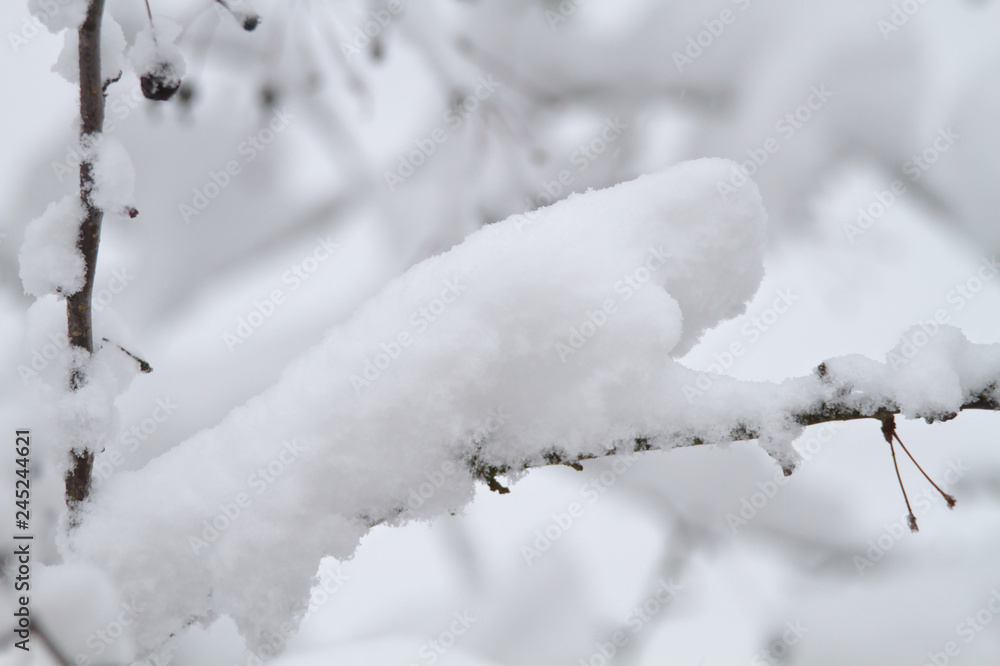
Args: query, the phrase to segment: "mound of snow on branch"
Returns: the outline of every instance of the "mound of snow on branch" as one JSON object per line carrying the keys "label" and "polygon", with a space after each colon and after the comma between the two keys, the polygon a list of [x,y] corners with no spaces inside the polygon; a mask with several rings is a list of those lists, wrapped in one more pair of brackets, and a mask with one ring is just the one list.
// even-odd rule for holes
{"label": "mound of snow on branch", "polygon": [[[474,496],[474,463],[518,470],[555,452],[570,457],[607,452],[614,443],[715,419],[721,408],[712,399],[691,405],[682,390],[696,375],[673,360],[693,345],[705,329],[742,312],[761,281],[766,214],[752,182],[724,201],[715,186],[739,167],[725,160],[698,160],[604,190],[574,196],[545,209],[488,226],[448,252],[413,267],[286,370],[276,386],[138,471],[117,474],[101,485],[70,542],[69,555],[100,564],[121,587],[121,594],[149,608],[135,621],[138,644],[152,649],[190,621],[230,614],[253,647],[283,623],[301,618],[322,556],[349,557],[372,524],[427,518],[460,509]],[[728,413],[749,418],[764,409],[750,401]]]}

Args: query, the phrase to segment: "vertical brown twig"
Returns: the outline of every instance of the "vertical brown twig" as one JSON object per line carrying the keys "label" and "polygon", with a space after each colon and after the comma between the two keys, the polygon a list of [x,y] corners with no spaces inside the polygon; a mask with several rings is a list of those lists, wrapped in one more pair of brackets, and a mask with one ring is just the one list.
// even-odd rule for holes
{"label": "vertical brown twig", "polygon": [[[80,198],[85,215],[76,244],[85,262],[85,278],[83,288],[67,298],[67,329],[71,347],[86,352],[87,359],[93,352],[92,313],[91,302],[103,211],[94,204],[92,197],[94,183],[92,150],[85,150],[86,157],[80,164]],[[103,129],[105,102],[100,58],[101,28],[105,0],[91,0],[85,19],[78,31],[79,41],[78,50],[81,127],[80,138],[82,146],[94,146]],[[71,512],[71,524],[76,509],[89,493],[94,452],[84,448],[72,450],[72,466],[65,476],[66,502]],[[86,361],[75,359],[71,369],[70,389],[76,391],[86,383]]]}

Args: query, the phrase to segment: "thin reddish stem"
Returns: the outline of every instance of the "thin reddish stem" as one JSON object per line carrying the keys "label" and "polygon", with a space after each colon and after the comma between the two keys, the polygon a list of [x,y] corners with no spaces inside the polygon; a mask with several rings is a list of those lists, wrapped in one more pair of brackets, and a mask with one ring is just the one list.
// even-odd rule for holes
{"label": "thin reddish stem", "polygon": [[909,503],[905,487],[901,478],[899,467],[893,444],[890,439],[889,443],[895,469],[908,511],[908,519],[909,527],[912,532],[918,532],[918,528],[916,518]]}
{"label": "thin reddish stem", "polygon": [[909,451],[896,433],[893,433],[897,442],[898,442],[908,456],[914,463],[918,469],[934,488],[942,495],[950,509],[953,509],[956,503],[955,498],[941,489],[922,468]]}

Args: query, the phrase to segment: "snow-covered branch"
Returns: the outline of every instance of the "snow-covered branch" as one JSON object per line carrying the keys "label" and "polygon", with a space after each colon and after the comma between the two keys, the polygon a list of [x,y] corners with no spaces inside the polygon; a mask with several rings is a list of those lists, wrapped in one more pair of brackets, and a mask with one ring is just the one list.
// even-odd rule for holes
{"label": "snow-covered branch", "polygon": [[[44,310],[46,296],[55,295],[65,299],[67,355],[58,364],[67,366],[61,383],[69,393],[61,397],[53,419],[61,425],[57,437],[67,454],[68,466],[65,472],[65,501],[70,510],[70,524],[76,524],[78,507],[89,495],[94,455],[113,422],[113,401],[130,373],[115,373],[115,362],[95,344],[92,300],[102,225],[107,218],[133,218],[138,214],[132,203],[135,175],[130,157],[120,142],[104,134],[105,96],[108,85],[122,78],[127,45],[121,28],[105,10],[105,0],[76,0],[63,3],[29,3],[37,20],[42,15],[49,30],[64,33],[64,48],[54,68],[79,90],[80,128],[76,153],[79,159],[78,191],[49,206],[45,213],[28,225],[19,255],[20,275],[26,292],[40,299],[36,306]],[[161,93],[164,86],[177,88],[184,64],[170,42],[158,42],[152,31],[152,14],[149,28],[130,50],[131,59],[141,65],[135,72],[141,77],[144,94],[152,81]],[[110,347],[136,363],[135,371],[149,372],[149,365],[119,344],[104,338]],[[146,95],[154,99],[166,99],[168,95]]]}
{"label": "snow-covered branch", "polygon": [[[600,454],[579,454],[573,458],[556,448],[546,451],[540,459],[524,460],[521,466],[521,470],[561,464],[582,470],[581,463],[596,458],[689,446],[759,439],[767,434],[767,423],[790,421],[800,426],[805,427],[826,423],[870,419],[882,422],[885,418],[901,414],[902,410],[892,395],[866,396],[862,406],[859,395],[847,390],[803,409],[777,407],[774,413],[758,422],[740,422],[720,438],[714,429],[701,434],[696,430],[686,430],[649,437],[640,436],[622,444],[616,444]],[[979,390],[972,389],[953,413],[929,413],[923,417],[929,423],[951,420],[961,411],[970,410],[1000,411],[1000,393],[997,389],[1000,378],[990,381]],[[494,490],[502,494],[510,491],[497,481],[497,477],[511,473],[512,468],[508,466],[499,467],[480,463],[475,456],[466,462],[477,478]],[[826,372],[826,363],[817,367],[816,378],[822,382]],[[794,466],[785,466],[784,473],[790,476],[794,471]],[[808,383],[814,378],[802,378],[802,383]],[[813,391],[823,392],[823,387],[813,387]],[[754,386],[753,390],[766,389],[766,386]]]}
{"label": "snow-covered branch", "polygon": [[[70,346],[84,353],[75,357],[70,377],[70,389],[76,391],[86,383],[85,361],[93,352],[92,294],[99,246],[103,211],[94,200],[92,193],[95,187],[94,160],[91,154],[80,163],[80,199],[84,214],[75,246],[83,258],[83,284],[78,290],[66,296],[67,328]],[[81,122],[80,139],[82,147],[92,145],[99,140],[103,128],[105,100],[101,61],[101,31],[105,0],[91,0],[88,5],[86,16],[78,31],[79,85]],[[94,452],[84,444],[71,450],[72,462],[65,478],[67,503],[72,510],[88,496]]]}
{"label": "snow-covered branch", "polygon": [[724,195],[717,186],[740,167],[726,160],[698,160],[604,190],[575,195],[548,208],[485,227],[451,250],[411,268],[290,366],[275,386],[138,471],[115,474],[96,491],[70,541],[75,555],[105,569],[124,596],[150,609],[135,622],[139,645],[152,649],[191,621],[229,614],[253,647],[278,626],[302,617],[318,564],[324,556],[348,558],[372,525],[424,520],[462,509],[472,499],[479,479],[500,490],[499,474],[514,482],[530,466],[569,464],[619,452],[756,438],[786,471],[794,468],[798,456],[791,444],[806,424],[895,413],[943,420],[968,407],[996,408],[1000,345],[972,346],[955,328],[914,329],[883,364],[860,356],[831,359],[812,375],[777,383],[752,383],[696,372],[677,361],[710,326],[741,314],[762,280],[765,214],[753,182]]}

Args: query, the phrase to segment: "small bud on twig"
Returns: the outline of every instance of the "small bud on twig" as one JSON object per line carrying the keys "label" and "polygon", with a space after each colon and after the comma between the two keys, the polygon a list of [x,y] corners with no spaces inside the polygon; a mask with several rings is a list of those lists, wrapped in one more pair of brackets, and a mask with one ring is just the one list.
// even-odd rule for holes
{"label": "small bud on twig", "polygon": [[[252,32],[259,26],[262,21],[262,16],[251,10],[244,10],[240,9],[228,0],[216,0],[217,3],[231,14],[245,31]],[[242,0],[236,0],[235,5],[243,4]]]}
{"label": "small bud on twig", "polygon": [[117,348],[137,362],[141,372],[146,374],[151,373],[153,369],[149,363],[130,352],[120,345],[116,343],[112,343],[108,338],[105,337],[101,339],[110,344],[114,344]]}

